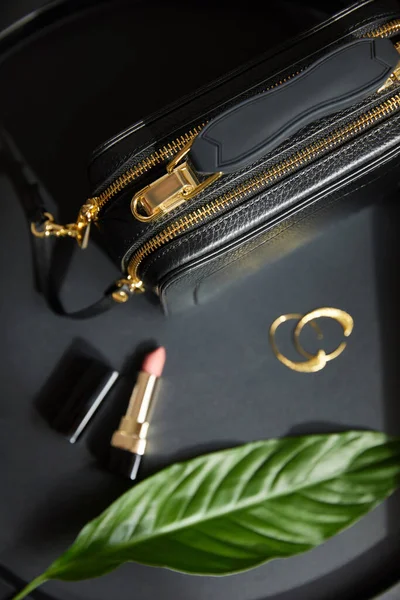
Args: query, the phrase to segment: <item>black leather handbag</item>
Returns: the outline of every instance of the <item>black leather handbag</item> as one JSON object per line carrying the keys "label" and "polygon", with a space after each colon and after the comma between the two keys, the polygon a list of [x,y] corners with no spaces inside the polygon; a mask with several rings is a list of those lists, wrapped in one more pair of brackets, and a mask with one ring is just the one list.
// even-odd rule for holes
{"label": "black leather handbag", "polygon": [[[87,246],[92,224],[98,228],[110,253],[121,266],[122,276],[93,309],[96,314],[113,304],[122,303],[138,292],[154,291],[167,314],[205,301],[213,294],[298,245],[336,216],[352,211],[369,200],[380,200],[399,184],[400,149],[400,8],[396,0],[367,1],[352,6],[329,20],[175,104],[119,133],[96,150],[88,169],[94,192],[82,207],[75,222],[64,226],[56,224],[35,195],[36,211],[31,230],[40,243],[49,236],[74,237],[82,248]],[[88,316],[88,309],[76,316]]]}

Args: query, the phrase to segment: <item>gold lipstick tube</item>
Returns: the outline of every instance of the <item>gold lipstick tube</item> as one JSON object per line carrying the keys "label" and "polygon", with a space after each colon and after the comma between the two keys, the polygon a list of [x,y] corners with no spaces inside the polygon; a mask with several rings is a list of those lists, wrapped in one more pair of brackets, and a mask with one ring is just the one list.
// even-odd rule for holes
{"label": "gold lipstick tube", "polygon": [[149,423],[156,393],[157,383],[159,378],[146,372],[142,371],[139,375],[131,396],[126,414],[121,420],[118,430],[115,431],[112,437],[111,444],[114,448],[124,450],[136,455],[143,456],[146,448]]}

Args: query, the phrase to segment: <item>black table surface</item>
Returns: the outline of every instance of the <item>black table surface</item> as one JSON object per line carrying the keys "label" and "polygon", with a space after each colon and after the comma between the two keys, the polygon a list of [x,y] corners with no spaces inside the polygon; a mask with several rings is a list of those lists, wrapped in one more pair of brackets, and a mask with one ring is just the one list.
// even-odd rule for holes
{"label": "black table surface", "polygon": [[[1,477],[0,512],[0,565],[25,581],[37,575],[69,545],[85,522],[95,516],[131,484],[102,469],[96,461],[106,436],[127,399],[111,395],[87,438],[73,446],[49,427],[37,408],[48,389],[48,381],[72,355],[95,354],[126,375],[122,385],[131,385],[144,351],[156,343],[166,345],[168,356],[162,390],[150,430],[148,452],[143,463],[143,477],[176,460],[247,441],[298,433],[312,433],[354,428],[373,428],[396,434],[400,432],[397,289],[399,246],[396,238],[400,213],[395,197],[382,206],[369,208],[332,227],[207,305],[167,320],[148,297],[142,296],[108,314],[81,323],[54,316],[34,289],[28,228],[12,180],[0,162],[1,318],[2,326],[0,432]],[[400,548],[399,493],[352,527],[313,551],[286,561],[275,561],[249,572],[225,578],[194,577],[131,563],[100,579],[76,583],[46,583],[45,591],[58,600],[101,600],[124,594],[146,600],[159,596],[189,600],[215,598],[234,600],[327,600],[335,598],[369,600],[396,581]],[[88,148],[125,124],[129,106],[124,93],[120,113],[109,114],[88,92],[79,103],[79,85],[107,72],[103,87],[104,99],[111,98],[114,86],[127,76],[127,64],[116,73],[106,61],[103,46],[78,63],[71,52],[84,46],[88,16],[74,23],[73,38],[57,30],[35,44],[35,52],[23,50],[0,68],[1,115],[28,160],[56,200],[62,215],[70,219],[85,193],[84,164]],[[349,311],[356,325],[345,352],[320,373],[308,375],[289,371],[275,359],[268,342],[268,327],[278,315],[289,312],[305,312],[320,306],[333,306]],[[66,302],[73,308],[95,298],[119,272],[95,243],[84,254],[75,252],[62,292]],[[121,50],[136,49],[126,25],[117,41]],[[116,16],[101,13],[94,28],[99,36]],[[327,336],[327,345],[334,343],[338,333],[333,327]],[[232,66],[246,50],[242,48],[232,55]],[[391,600],[400,597],[398,588],[384,597]],[[247,48],[247,58],[257,51],[256,45]],[[55,62],[63,76],[55,76]]]}

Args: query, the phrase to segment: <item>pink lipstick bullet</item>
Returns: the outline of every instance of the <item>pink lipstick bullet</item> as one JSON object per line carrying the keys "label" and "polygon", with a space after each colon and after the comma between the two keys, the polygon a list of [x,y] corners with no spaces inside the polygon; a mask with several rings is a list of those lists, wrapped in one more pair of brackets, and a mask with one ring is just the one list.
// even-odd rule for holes
{"label": "pink lipstick bullet", "polygon": [[166,348],[160,347],[146,356],[131,395],[127,411],[121,421],[118,429],[114,433],[111,440],[112,450],[110,464],[111,470],[118,472],[132,480],[136,479],[141,460],[146,448],[149,423],[159,380],[162,374],[166,359]]}

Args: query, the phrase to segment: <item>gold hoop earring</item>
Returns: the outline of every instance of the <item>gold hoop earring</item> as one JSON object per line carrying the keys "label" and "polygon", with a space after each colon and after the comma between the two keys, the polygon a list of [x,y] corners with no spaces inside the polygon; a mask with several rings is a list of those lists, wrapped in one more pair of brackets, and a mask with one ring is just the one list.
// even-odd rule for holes
{"label": "gold hoop earring", "polygon": [[[270,327],[269,336],[271,345],[274,352],[279,361],[290,369],[298,372],[309,373],[320,371],[327,365],[326,353],[320,349],[316,355],[307,355],[308,360],[296,362],[289,359],[280,352],[276,343],[275,336],[277,330],[280,325],[287,321],[305,318],[300,314],[292,313],[290,314],[282,315],[275,320]],[[316,330],[319,337],[323,335],[322,334],[317,324],[312,321],[312,318],[310,323]],[[301,327],[299,333],[301,333]]]}
{"label": "gold hoop earring", "polygon": [[[354,321],[352,317],[346,312],[342,310],[330,307],[325,307],[316,309],[301,317],[294,330],[294,343],[297,351],[306,358],[311,359],[314,355],[305,350],[300,343],[300,337],[302,330],[306,324],[310,323],[310,324],[314,323],[314,320],[323,317],[334,319],[342,326],[344,335],[345,337],[349,337],[353,331]],[[341,342],[335,351],[325,355],[325,361],[328,362],[338,357],[344,350],[347,344],[346,342]]]}

